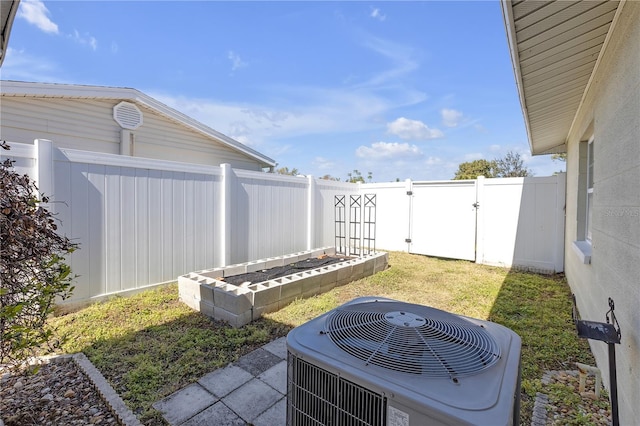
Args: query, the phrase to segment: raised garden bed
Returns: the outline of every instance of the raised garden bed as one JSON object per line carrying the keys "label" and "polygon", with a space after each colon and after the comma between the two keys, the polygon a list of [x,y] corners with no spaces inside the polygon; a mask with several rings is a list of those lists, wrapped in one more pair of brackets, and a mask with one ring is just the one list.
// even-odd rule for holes
{"label": "raised garden bed", "polygon": [[[194,272],[178,277],[180,300],[192,308],[212,318],[226,321],[237,328],[259,318],[265,313],[277,311],[297,298],[304,298],[323,293],[333,288],[370,275],[385,269],[388,263],[388,253],[380,252],[356,258],[335,257],[335,247],[327,247],[298,253]],[[316,267],[302,268],[305,263],[316,263]],[[261,281],[254,280],[261,275],[266,279]],[[289,271],[289,275],[282,275],[282,271]]]}

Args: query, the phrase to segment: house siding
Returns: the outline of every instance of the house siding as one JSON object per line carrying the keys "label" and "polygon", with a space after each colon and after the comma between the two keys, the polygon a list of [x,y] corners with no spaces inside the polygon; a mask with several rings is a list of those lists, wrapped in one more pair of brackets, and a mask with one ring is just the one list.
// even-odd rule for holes
{"label": "house siding", "polygon": [[[113,120],[113,107],[119,103],[119,99],[107,100],[49,98],[3,96],[0,105],[0,138],[12,142],[33,143],[34,139],[51,139],[58,148],[67,148],[116,154],[120,152],[121,127]],[[146,107],[138,105],[143,114],[143,125],[131,132],[135,135],[134,155],[141,157],[210,165],[229,163],[231,167],[256,171],[262,170],[259,162],[214,140],[169,119]]]}
{"label": "house siding", "polygon": [[[577,115],[567,144],[567,194],[566,225],[566,275],[572,290],[575,294],[582,319],[604,322],[610,296],[615,302],[615,312],[621,328],[622,342],[616,346],[619,409],[621,424],[633,424],[640,416],[640,340],[640,225],[640,2],[626,2],[590,88]],[[582,190],[580,156],[585,154],[578,144],[594,135],[594,196],[592,230],[593,251],[590,264],[584,265],[572,249],[572,242],[580,238],[578,224],[581,212],[578,195]],[[609,383],[607,344],[590,340],[592,351],[607,383]]]}

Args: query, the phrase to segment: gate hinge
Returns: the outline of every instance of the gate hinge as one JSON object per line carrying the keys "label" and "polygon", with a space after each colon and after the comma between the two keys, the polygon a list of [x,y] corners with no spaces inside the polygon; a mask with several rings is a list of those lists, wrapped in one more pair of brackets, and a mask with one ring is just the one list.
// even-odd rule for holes
{"label": "gate hinge", "polygon": [[411,238],[406,238],[405,241],[407,243],[411,243],[412,242]]}
{"label": "gate hinge", "polygon": [[472,204],[473,207],[477,209],[478,207],[479,209],[480,203],[478,202],[476,202]]}
{"label": "gate hinge", "polygon": [[410,196],[413,195],[413,191],[407,191],[406,194]]}

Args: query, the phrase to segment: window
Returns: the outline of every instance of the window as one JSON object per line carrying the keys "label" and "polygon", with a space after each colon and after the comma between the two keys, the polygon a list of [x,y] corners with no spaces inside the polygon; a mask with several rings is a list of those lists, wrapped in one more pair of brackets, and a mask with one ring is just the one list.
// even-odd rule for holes
{"label": "window", "polygon": [[586,228],[585,239],[590,242],[592,238],[592,221],[593,199],[593,167],[594,163],[593,146],[593,137],[588,141],[587,158],[587,177],[586,200]]}
{"label": "window", "polygon": [[594,140],[593,135],[588,141],[584,141],[579,144],[579,161],[578,184],[577,211],[577,241],[573,241],[573,247],[576,253],[584,264],[591,264],[592,243],[593,201],[594,179]]}

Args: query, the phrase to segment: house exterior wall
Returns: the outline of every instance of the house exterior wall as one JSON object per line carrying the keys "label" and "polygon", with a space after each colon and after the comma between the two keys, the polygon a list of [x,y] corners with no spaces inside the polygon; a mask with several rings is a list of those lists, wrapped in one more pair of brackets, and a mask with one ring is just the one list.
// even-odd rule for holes
{"label": "house exterior wall", "polygon": [[[575,294],[582,319],[604,322],[610,296],[615,302],[615,313],[621,327],[622,343],[616,346],[618,395],[621,424],[632,424],[640,418],[640,311],[640,249],[640,2],[626,2],[589,90],[578,113],[568,139],[567,155],[566,258],[565,270],[570,287]],[[574,241],[583,239],[581,227],[584,220],[583,204],[585,188],[585,144],[580,143],[594,137],[594,167],[591,264],[584,264],[573,247]],[[607,344],[590,340],[591,347],[607,384],[609,384]]]}
{"label": "house exterior wall", "polygon": [[[54,141],[56,147],[84,150],[115,154],[120,153],[120,146],[122,129],[113,118],[113,107],[119,103],[118,99],[108,100],[45,98],[3,96],[0,105],[0,137],[4,140],[31,144],[36,139],[48,139]],[[170,120],[150,109],[139,105],[143,118],[143,124],[137,129],[132,131],[135,138],[133,149],[134,156],[148,158],[211,165],[227,163],[236,168],[257,171],[261,171],[261,165],[253,159],[195,131]]]}

